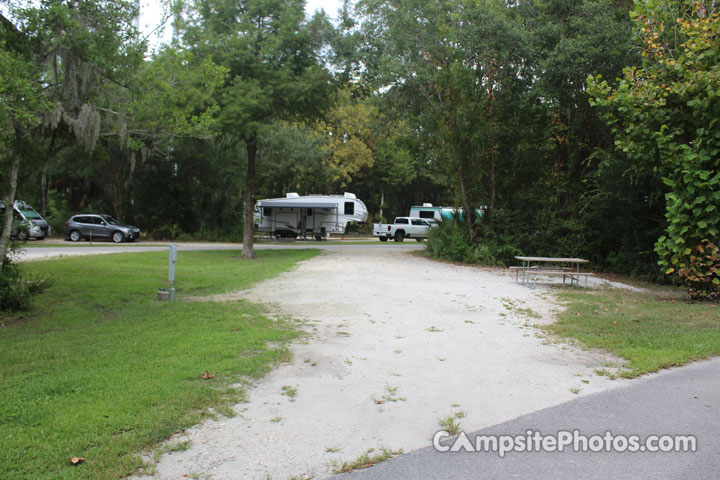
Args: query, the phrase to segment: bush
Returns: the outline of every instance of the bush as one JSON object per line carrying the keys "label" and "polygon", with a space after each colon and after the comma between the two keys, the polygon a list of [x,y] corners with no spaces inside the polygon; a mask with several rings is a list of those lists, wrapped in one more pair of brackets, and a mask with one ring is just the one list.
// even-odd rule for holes
{"label": "bush", "polygon": [[506,241],[503,236],[490,234],[480,239],[477,243],[473,243],[470,233],[460,222],[453,220],[446,220],[438,223],[438,225],[430,230],[427,242],[427,251],[434,258],[458,262],[496,266],[506,266],[512,263],[515,256],[521,254],[520,250]]}
{"label": "bush", "polygon": [[54,283],[51,277],[45,276],[34,276],[24,277],[18,266],[14,264],[6,257],[2,271],[0,274],[0,310],[5,311],[11,311],[26,310],[30,308],[33,297],[51,287]]}
{"label": "bush", "polygon": [[718,272],[720,271],[720,248],[712,243],[705,242],[696,246],[688,257],[687,264],[683,264],[678,268],[677,273],[688,288],[690,297],[694,300],[715,300],[720,298],[720,277]]}

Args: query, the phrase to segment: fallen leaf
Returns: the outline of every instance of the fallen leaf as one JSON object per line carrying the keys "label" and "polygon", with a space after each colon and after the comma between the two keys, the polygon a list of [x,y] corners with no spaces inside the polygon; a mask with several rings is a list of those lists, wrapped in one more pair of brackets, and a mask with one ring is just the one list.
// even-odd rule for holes
{"label": "fallen leaf", "polygon": [[70,463],[73,465],[77,465],[84,462],[85,460],[84,458],[80,457],[73,457],[71,458],[70,459]]}
{"label": "fallen leaf", "polygon": [[201,374],[201,378],[206,379],[210,379],[214,378],[214,375],[210,374],[208,370],[207,370]]}

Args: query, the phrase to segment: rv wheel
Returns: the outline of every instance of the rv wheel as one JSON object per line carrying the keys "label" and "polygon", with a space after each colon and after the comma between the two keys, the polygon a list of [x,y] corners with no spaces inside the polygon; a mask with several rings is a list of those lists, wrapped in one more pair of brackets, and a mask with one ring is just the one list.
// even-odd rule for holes
{"label": "rv wheel", "polygon": [[28,240],[29,236],[29,234],[27,231],[23,230],[22,230],[18,232],[18,238],[20,241],[24,241]]}

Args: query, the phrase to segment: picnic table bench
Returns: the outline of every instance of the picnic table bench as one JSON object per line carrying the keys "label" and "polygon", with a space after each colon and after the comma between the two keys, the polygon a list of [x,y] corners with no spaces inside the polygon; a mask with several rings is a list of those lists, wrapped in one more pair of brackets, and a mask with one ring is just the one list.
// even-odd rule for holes
{"label": "picnic table bench", "polygon": [[[536,285],[538,276],[544,275],[551,276],[562,276],[563,280],[564,285],[567,277],[570,279],[570,285],[580,285],[580,279],[585,277],[585,287],[587,287],[587,278],[594,275],[592,272],[580,272],[580,264],[589,262],[588,260],[576,258],[541,257],[517,256],[515,258],[522,261],[522,266],[514,267],[510,267],[510,271],[515,271],[517,282],[519,275],[522,275],[522,284],[533,282],[533,289]],[[563,266],[563,264],[569,264],[569,266]]]}

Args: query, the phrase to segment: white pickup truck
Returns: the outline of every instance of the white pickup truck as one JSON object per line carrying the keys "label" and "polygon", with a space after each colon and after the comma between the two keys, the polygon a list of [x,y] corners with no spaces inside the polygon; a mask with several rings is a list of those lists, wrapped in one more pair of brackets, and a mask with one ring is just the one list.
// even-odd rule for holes
{"label": "white pickup truck", "polygon": [[393,224],[383,224],[381,223],[373,225],[373,235],[378,236],[380,241],[386,241],[391,238],[398,242],[402,242],[406,238],[410,238],[415,239],[419,242],[428,237],[428,231],[432,228],[433,224],[427,220],[414,217],[396,217]]}

